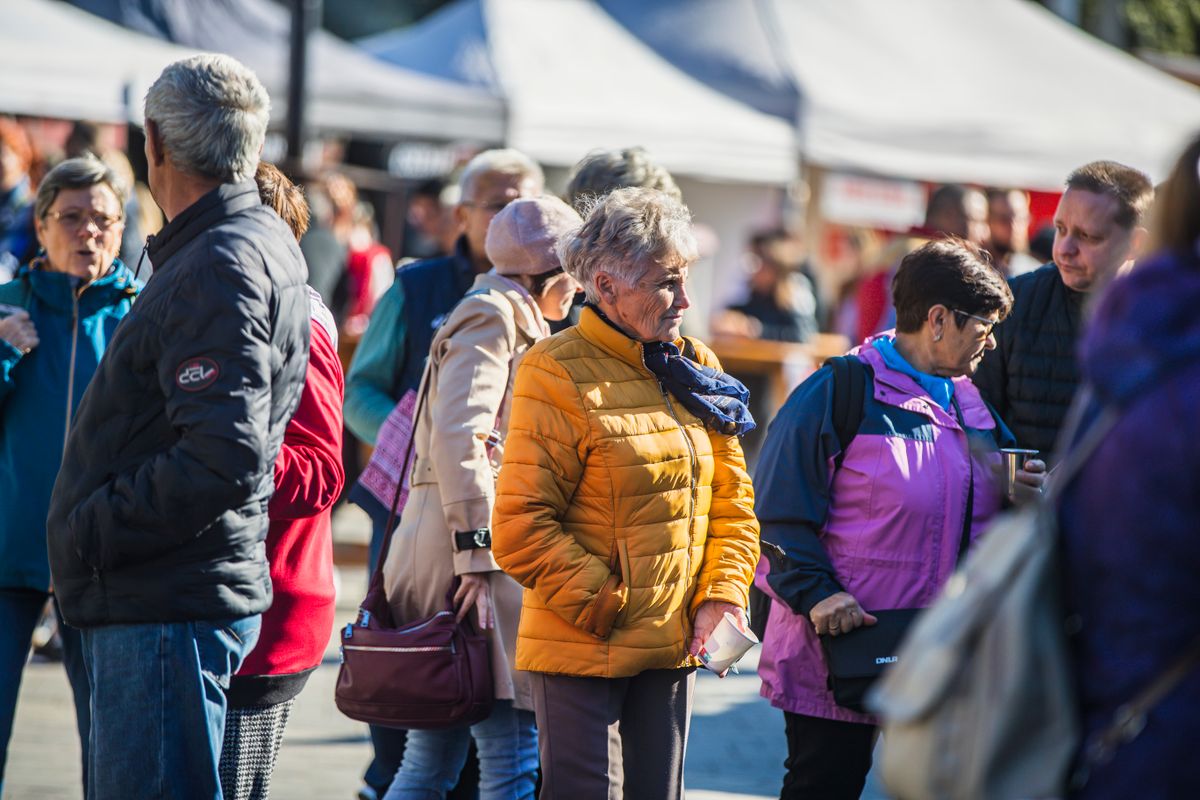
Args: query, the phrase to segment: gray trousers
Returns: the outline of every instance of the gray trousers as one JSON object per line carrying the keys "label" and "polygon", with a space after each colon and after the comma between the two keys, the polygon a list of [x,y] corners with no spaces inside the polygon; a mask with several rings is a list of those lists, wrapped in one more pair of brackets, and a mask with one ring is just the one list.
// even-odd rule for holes
{"label": "gray trousers", "polygon": [[540,800],[683,800],[684,759],[695,679],[694,668],[667,670],[649,670],[632,677],[615,679],[532,673],[535,712],[538,726],[542,777]]}

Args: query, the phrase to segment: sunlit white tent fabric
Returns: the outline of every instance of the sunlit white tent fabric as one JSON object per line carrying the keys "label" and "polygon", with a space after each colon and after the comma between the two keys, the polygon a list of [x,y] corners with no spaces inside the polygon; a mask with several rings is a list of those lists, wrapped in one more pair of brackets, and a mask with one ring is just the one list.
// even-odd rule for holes
{"label": "sunlit white tent fabric", "polygon": [[[499,141],[503,132],[503,104],[487,92],[388,66],[322,30],[310,37],[307,121],[315,131],[390,138],[407,137],[438,140],[460,140],[491,144]],[[254,70],[272,95],[272,124],[281,125],[286,116],[289,58],[290,15],[286,8],[266,0],[71,0],[73,5],[134,30],[198,49],[231,54]],[[53,28],[40,35],[53,38]]]}
{"label": "sunlit white tent fabric", "polygon": [[1093,38],[1028,0],[652,0],[597,0],[615,19],[669,60],[714,87],[772,114],[797,120],[801,155],[816,166],[929,180],[1059,188],[1070,169],[1097,158],[1117,159],[1162,178],[1187,136],[1200,128],[1200,92]]}
{"label": "sunlit white tent fabric", "polygon": [[362,47],[383,59],[409,69],[479,87],[506,101],[508,114],[505,142],[550,165],[570,165],[591,148],[642,145],[673,173],[726,181],[779,184],[792,180],[796,172],[794,131],[789,123],[753,109],[706,86],[671,65],[634,37],[591,0],[458,0],[416,25],[360,40]]}
{"label": "sunlit white tent fabric", "polygon": [[0,20],[0,113],[119,123],[140,120],[144,92],[165,65],[197,53],[195,49],[178,46],[124,29],[64,3],[47,0],[4,0]]}

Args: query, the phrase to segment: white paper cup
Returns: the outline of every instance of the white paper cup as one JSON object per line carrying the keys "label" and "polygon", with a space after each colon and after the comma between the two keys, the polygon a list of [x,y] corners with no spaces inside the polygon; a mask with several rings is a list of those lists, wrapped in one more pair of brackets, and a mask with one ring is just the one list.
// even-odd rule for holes
{"label": "white paper cup", "polygon": [[729,612],[725,612],[722,619],[702,646],[698,658],[706,668],[719,675],[723,674],[755,645],[759,643],[757,636],[748,629],[744,630],[738,627],[736,616]]}

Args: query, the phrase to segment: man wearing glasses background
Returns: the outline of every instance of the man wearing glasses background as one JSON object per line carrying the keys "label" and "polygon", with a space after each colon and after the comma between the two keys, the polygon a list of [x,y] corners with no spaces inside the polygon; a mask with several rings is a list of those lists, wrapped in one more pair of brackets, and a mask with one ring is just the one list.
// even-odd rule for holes
{"label": "man wearing glasses background", "polygon": [[974,379],[984,396],[1010,426],[1020,446],[1051,454],[1060,428],[1079,381],[1075,352],[1085,299],[1131,265],[1147,238],[1143,221],[1153,198],[1153,187],[1148,178],[1138,170],[1110,161],[1095,161],[1072,171],[1054,216],[1055,236],[1052,262],[1009,281],[1015,299],[1011,315],[995,329],[997,347],[986,354]]}
{"label": "man wearing glasses background", "polygon": [[[460,199],[453,213],[459,232],[453,255],[413,262],[398,268],[393,286],[380,297],[352,361],[346,380],[344,414],[348,429],[363,442],[377,447],[377,452],[348,497],[367,511],[373,522],[368,567],[373,571],[380,551],[395,486],[387,476],[400,471],[411,425],[415,396],[436,328],[472,285],[476,276],[492,269],[484,248],[487,231],[493,217],[512,200],[541,195],[545,180],[540,166],[515,149],[497,149],[480,152],[466,165],[459,179]],[[383,796],[399,767],[405,744],[405,731],[371,726],[374,758],[365,775],[359,797],[368,800]],[[473,782],[469,766],[459,786]],[[382,464],[388,453],[396,454],[395,463]]]}

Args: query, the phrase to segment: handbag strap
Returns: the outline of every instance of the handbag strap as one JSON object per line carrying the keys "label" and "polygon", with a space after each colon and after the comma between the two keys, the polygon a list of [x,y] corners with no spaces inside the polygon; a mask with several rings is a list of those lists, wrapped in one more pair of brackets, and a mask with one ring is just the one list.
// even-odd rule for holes
{"label": "handbag strap", "polygon": [[368,593],[383,585],[383,567],[388,555],[396,524],[397,511],[400,497],[408,478],[415,446],[418,422],[429,390],[428,384],[431,376],[431,366],[427,361],[420,385],[420,392],[414,407],[414,412],[411,424],[411,432],[385,527],[381,550],[371,577],[368,588]]}
{"label": "handbag strap", "polygon": [[1066,455],[1049,476],[1043,509],[1055,509],[1067,487],[1085,465],[1093,453],[1113,429],[1119,417],[1119,411],[1113,407],[1105,407],[1099,416],[1084,432],[1082,437],[1077,436],[1085,423],[1086,412],[1091,403],[1092,394],[1086,388],[1081,390],[1071,407],[1064,422],[1064,434],[1059,440],[1060,447],[1066,446]]}
{"label": "handbag strap", "polygon": [[[399,500],[408,476],[415,447],[418,423],[429,392],[429,386],[432,381],[433,360],[427,360],[422,376],[418,398],[414,407],[411,433],[384,530],[384,538],[379,556],[368,586],[368,594],[377,587],[383,587],[383,567],[388,554],[395,529]],[[497,429],[505,411],[511,384],[511,363],[509,373],[493,427]],[[467,293],[463,298],[486,293],[491,290],[481,290]],[[451,586],[451,598],[457,585],[456,579]]]}
{"label": "handbag strap", "polygon": [[1200,638],[1195,638],[1189,646],[1131,700],[1118,708],[1109,724],[1090,739],[1085,749],[1081,765],[1072,780],[1072,788],[1081,788],[1086,782],[1091,770],[1110,761],[1119,747],[1134,740],[1146,726],[1148,713],[1186,677],[1200,664]]}

